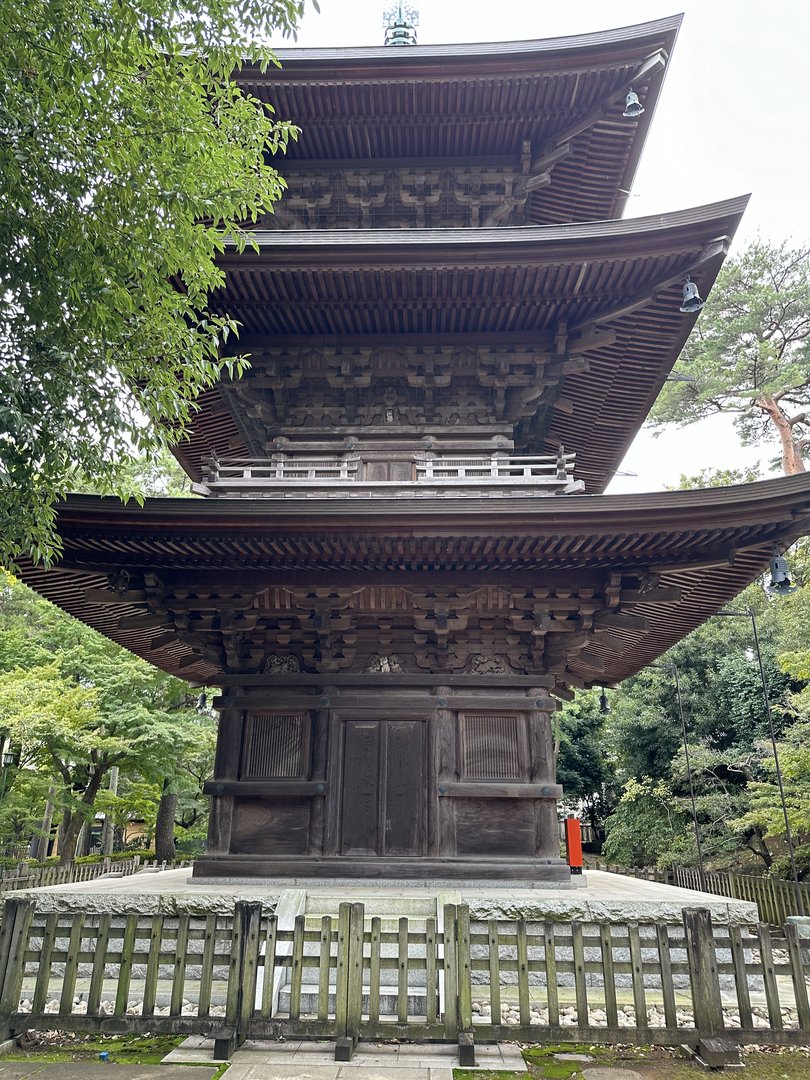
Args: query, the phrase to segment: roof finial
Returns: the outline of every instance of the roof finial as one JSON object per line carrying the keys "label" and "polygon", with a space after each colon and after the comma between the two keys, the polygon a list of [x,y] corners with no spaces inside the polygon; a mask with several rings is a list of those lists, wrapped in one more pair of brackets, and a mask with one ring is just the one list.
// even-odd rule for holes
{"label": "roof finial", "polygon": [[416,45],[416,27],[419,23],[419,14],[417,9],[410,4],[399,1],[384,9],[383,26],[385,30],[385,45],[395,47]]}

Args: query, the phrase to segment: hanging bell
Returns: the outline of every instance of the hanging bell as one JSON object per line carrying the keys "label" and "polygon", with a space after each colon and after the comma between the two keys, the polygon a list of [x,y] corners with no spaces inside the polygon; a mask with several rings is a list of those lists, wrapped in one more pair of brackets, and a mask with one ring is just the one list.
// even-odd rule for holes
{"label": "hanging bell", "polygon": [[797,591],[797,586],[793,584],[789,574],[789,567],[786,559],[780,555],[774,555],[770,562],[771,579],[767,586],[768,593],[779,596],[786,595]]}
{"label": "hanging bell", "polygon": [[679,309],[681,313],[698,313],[704,306],[704,301],[700,298],[697,286],[688,276],[683,287],[683,296],[682,303]]}
{"label": "hanging bell", "polygon": [[638,96],[635,91],[630,90],[626,96],[625,107],[622,115],[626,118],[636,118],[643,114],[645,110],[641,104]]}
{"label": "hanging bell", "polygon": [[610,713],[611,709],[608,697],[605,688],[602,688],[599,700],[599,710],[601,714],[606,715]]}

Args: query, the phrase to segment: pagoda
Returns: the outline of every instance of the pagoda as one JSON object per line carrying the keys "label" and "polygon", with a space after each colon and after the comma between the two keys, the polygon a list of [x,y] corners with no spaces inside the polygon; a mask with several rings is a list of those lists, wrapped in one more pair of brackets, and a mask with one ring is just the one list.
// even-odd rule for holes
{"label": "pagoda", "polygon": [[45,596],[163,670],[222,691],[208,848],[194,876],[567,881],[570,872],[560,857],[552,719],[557,703],[578,688],[615,685],[653,660],[748,584],[780,549],[807,530],[810,481],[805,475],[727,489],[630,496],[603,495],[698,317],[681,302],[687,278],[709,293],[745,207],[745,198],[649,218],[620,219],[680,24],[673,18],[608,32],[539,41],[478,45],[414,46],[407,24],[390,35],[396,47],[282,51],[280,70],[246,66],[238,76],[246,89],[302,128],[282,169],[290,191],[254,233],[255,250],[227,249],[220,259],[227,280],[210,305],[242,324],[235,352],[250,355],[250,370],[202,395],[192,435],[176,452],[202,499],[152,499],[136,508],[102,497],[72,496],[58,507],[63,559],[51,570],[29,565],[24,578]]}

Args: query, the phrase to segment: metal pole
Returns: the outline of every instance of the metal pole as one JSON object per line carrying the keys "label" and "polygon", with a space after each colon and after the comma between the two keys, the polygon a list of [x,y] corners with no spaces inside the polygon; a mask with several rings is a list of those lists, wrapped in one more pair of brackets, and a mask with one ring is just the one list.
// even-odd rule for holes
{"label": "metal pole", "polygon": [[759,668],[771,744],[773,752],[777,782],[785,828],[792,875],[796,897],[797,913],[801,916],[805,915],[804,902],[795,857],[795,852],[787,807],[780,761],[774,729],[770,702],[763,662],[759,642],[756,617],[752,609],[748,608],[745,613],[750,617],[753,631],[753,640]]}
{"label": "metal pole", "polygon": [[677,665],[672,662],[671,667],[674,677],[682,734],[688,778],[698,859],[699,878],[702,891],[707,892],[707,883],[705,871],[701,837],[698,821],[696,806],[696,802],[686,728],[680,687],[679,672]]}

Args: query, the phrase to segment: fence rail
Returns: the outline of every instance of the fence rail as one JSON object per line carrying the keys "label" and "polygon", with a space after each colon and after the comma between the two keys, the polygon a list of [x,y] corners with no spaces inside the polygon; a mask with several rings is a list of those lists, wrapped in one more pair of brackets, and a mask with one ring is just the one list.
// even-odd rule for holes
{"label": "fence rail", "polygon": [[297,916],[289,926],[256,903],[238,902],[232,915],[40,913],[31,898],[8,898],[0,932],[0,1036],[28,1028],[73,1031],[195,1033],[215,1038],[218,1057],[250,1037],[334,1038],[337,1058],[348,1060],[359,1038],[415,1038],[459,1042],[461,1060],[472,1064],[475,1039],[683,1044],[727,1054],[740,1043],[806,1044],[810,1035],[810,937],[802,937],[803,926],[787,923],[787,949],[774,949],[770,926],[714,926],[708,909],[685,909],[682,925],[599,924],[471,920],[467,906],[446,905],[435,918],[366,918],[362,904],[341,904],[337,916]]}
{"label": "fence rail", "polygon": [[146,869],[168,869],[191,865],[190,861],[186,860],[168,863],[155,860],[142,861],[139,855],[135,855],[129,860],[115,860],[105,859],[98,863],[60,865],[39,867],[30,867],[25,864],[13,869],[0,872],[0,894],[18,890],[74,883],[93,880],[106,874],[128,876]]}
{"label": "fence rail", "polygon": [[[744,875],[731,872],[704,872],[702,883],[699,870],[690,868],[675,868],[663,869],[648,867],[625,867],[596,860],[592,868],[641,879],[649,880],[752,902],[756,904],[761,917],[774,926],[782,926],[787,918],[801,914],[797,900],[796,883],[768,876]],[[804,912],[810,912],[810,884],[800,882],[798,887],[803,899]]]}

